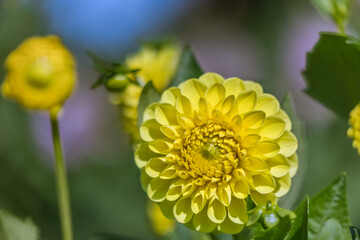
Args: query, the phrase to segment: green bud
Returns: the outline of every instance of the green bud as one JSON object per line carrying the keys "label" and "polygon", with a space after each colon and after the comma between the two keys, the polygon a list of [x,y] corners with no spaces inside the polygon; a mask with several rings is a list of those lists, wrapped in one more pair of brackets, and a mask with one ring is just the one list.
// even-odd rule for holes
{"label": "green bud", "polygon": [[128,77],[124,74],[119,73],[108,79],[105,83],[105,87],[110,91],[120,91],[126,88],[126,87],[130,81]]}
{"label": "green bud", "polygon": [[266,211],[266,207],[264,206],[259,206],[255,208],[250,211],[249,212],[249,219],[247,225],[248,226],[250,226],[254,224],[259,221],[259,220],[261,217]]}
{"label": "green bud", "polygon": [[275,210],[269,210],[271,211],[267,211],[263,216],[263,223],[265,228],[271,228],[275,226],[279,223],[280,219]]}

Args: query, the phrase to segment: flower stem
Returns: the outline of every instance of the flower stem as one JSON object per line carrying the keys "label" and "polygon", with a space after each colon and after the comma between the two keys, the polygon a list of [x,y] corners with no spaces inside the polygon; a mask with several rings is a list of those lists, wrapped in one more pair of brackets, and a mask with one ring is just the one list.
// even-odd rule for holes
{"label": "flower stem", "polygon": [[62,232],[64,240],[73,240],[71,213],[69,198],[69,194],[65,163],[64,160],[61,143],[59,129],[57,114],[50,114],[51,125],[52,131],[53,144],[55,156],[56,166],[56,176],[57,188],[58,202],[61,221]]}

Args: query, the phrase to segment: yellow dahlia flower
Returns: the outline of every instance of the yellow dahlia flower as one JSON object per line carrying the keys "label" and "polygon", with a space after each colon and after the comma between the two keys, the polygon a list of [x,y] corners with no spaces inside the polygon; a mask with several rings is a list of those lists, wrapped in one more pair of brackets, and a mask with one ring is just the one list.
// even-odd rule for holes
{"label": "yellow dahlia flower", "polygon": [[160,207],[156,204],[150,201],[149,202],[147,212],[152,224],[154,230],[158,235],[163,236],[171,232],[175,229],[175,223],[174,221],[167,218],[162,214]]}
{"label": "yellow dahlia flower", "polygon": [[19,47],[9,54],[5,62],[6,74],[5,80],[2,86],[2,93],[5,97],[13,99],[17,101],[26,108],[32,109],[51,110],[58,109],[71,94],[75,83],[75,77],[74,60],[71,54],[63,45],[58,37],[54,36],[47,36],[45,37],[31,37],[21,43]]}
{"label": "yellow dahlia flower", "polygon": [[360,102],[359,104],[355,106],[355,107],[351,112],[349,121],[350,127],[347,132],[348,137],[353,138],[353,147],[357,149],[359,154],[360,154]]}
{"label": "yellow dahlia flower", "polygon": [[152,81],[155,88],[161,93],[169,84],[175,72],[180,53],[178,46],[167,44],[158,49],[154,47],[148,46],[141,48],[139,52],[127,58],[125,64],[130,69],[140,69],[136,74],[136,79],[132,78],[133,82],[130,82],[124,90],[118,94],[112,94],[111,101],[115,104],[120,104],[124,119],[125,130],[132,135],[133,140],[137,141],[139,137],[137,122],[137,108],[142,89],[148,81]]}
{"label": "yellow dahlia flower", "polygon": [[223,79],[220,75],[213,73],[206,73],[198,79],[190,79],[175,87],[170,88],[163,93],[160,101],[150,105],[144,113],[144,121],[140,129],[141,142],[135,152],[135,161],[141,172],[142,184],[150,199],[159,204],[165,215],[199,231],[206,232],[218,231],[231,234],[240,232],[248,220],[246,200],[249,196],[256,205],[263,205],[269,201],[276,203],[277,199],[287,193],[291,184],[291,177],[295,174],[297,166],[297,139],[291,132],[291,122],[286,113],[280,108],[278,100],[274,96],[264,93],[262,87],[257,83],[236,78]]}

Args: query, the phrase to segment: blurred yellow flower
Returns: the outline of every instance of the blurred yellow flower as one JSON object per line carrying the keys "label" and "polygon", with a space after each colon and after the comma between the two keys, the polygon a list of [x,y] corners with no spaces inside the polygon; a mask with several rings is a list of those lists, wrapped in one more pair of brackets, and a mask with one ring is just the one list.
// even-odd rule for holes
{"label": "blurred yellow flower", "polygon": [[264,93],[262,87],[257,83],[236,78],[223,79],[220,75],[213,73],[206,73],[198,79],[190,79],[175,87],[170,88],[163,93],[160,101],[150,105],[144,113],[144,121],[140,129],[141,143],[137,148],[135,154],[136,165],[141,169],[142,186],[152,201],[158,202],[165,215],[201,232],[218,231],[231,234],[240,232],[248,220],[246,200],[249,196],[256,205],[265,204],[269,201],[276,203],[277,199],[287,193],[291,184],[291,178],[297,171],[297,139],[291,132],[291,122],[286,113],[280,108],[278,100],[274,96]]}
{"label": "blurred yellow flower", "polygon": [[360,154],[360,102],[359,104],[355,106],[355,107],[351,112],[349,121],[350,127],[347,132],[348,137],[353,138],[353,147],[357,149],[359,154]]}
{"label": "blurred yellow flower", "polygon": [[25,40],[19,47],[9,54],[5,62],[5,66],[7,73],[1,90],[4,97],[10,98],[17,101],[26,108],[33,109],[49,110],[53,111],[60,108],[64,101],[71,95],[75,82],[75,77],[74,60],[71,54],[63,45],[58,37],[54,36],[48,36],[44,37],[32,37]]}
{"label": "blurred yellow flower", "polygon": [[180,53],[178,45],[166,44],[163,47],[157,48],[150,46],[145,46],[142,48],[135,54],[127,58],[125,64],[130,69],[140,69],[136,74],[136,79],[129,77],[134,81],[129,83],[125,89],[118,94],[111,94],[111,101],[115,104],[119,104],[124,118],[124,125],[125,129],[132,137],[135,142],[139,139],[139,136],[137,122],[137,108],[142,89],[148,81],[152,81],[155,88],[161,93],[169,84],[175,72]]}
{"label": "blurred yellow flower", "polygon": [[161,236],[165,236],[167,234],[172,232],[175,228],[175,221],[167,218],[163,215],[159,206],[153,202],[149,201],[148,207],[147,209],[148,215],[151,221],[154,230],[157,234]]}

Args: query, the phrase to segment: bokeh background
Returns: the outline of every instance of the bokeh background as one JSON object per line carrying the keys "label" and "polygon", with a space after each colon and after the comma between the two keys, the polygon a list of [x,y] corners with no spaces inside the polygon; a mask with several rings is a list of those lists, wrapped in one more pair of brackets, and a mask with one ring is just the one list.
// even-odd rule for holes
{"label": "bokeh background", "polygon": [[[312,196],[340,174],[346,171],[348,178],[348,199],[352,224],[360,227],[360,209],[358,205],[360,197],[359,181],[360,157],[351,146],[351,140],[346,137],[347,123],[303,93],[305,86],[301,73],[305,66],[306,52],[310,51],[317,40],[319,31],[336,31],[335,27],[319,15],[309,1],[297,0],[194,0],[190,1],[174,0],[61,0],[0,0],[0,62],[2,66],[6,55],[28,36],[38,35],[57,34],[76,56],[79,80],[76,92],[67,103],[65,112],[60,124],[67,159],[75,233],[75,239],[83,239],[98,232],[107,232],[140,239],[157,239],[146,214],[147,199],[140,187],[138,170],[133,162],[132,149],[128,138],[123,132],[116,107],[110,105],[105,89],[90,90],[90,86],[99,75],[91,68],[91,61],[84,51],[91,50],[103,58],[112,61],[120,61],[128,54],[136,50],[141,40],[177,39],[181,44],[190,44],[204,70],[219,73],[226,77],[236,76],[261,82],[266,90],[281,99],[287,90],[292,94],[298,115],[305,125],[306,135],[306,157],[299,160],[305,175],[296,203],[301,201],[306,194]],[[41,230],[42,238],[58,240],[61,236],[59,227],[53,167],[53,161],[49,119],[44,112],[28,112],[16,104],[0,97],[0,208],[6,209],[21,217],[30,216]],[[354,35],[358,35],[360,20],[354,13],[348,30]],[[3,79],[4,70],[0,68],[0,83]]]}

